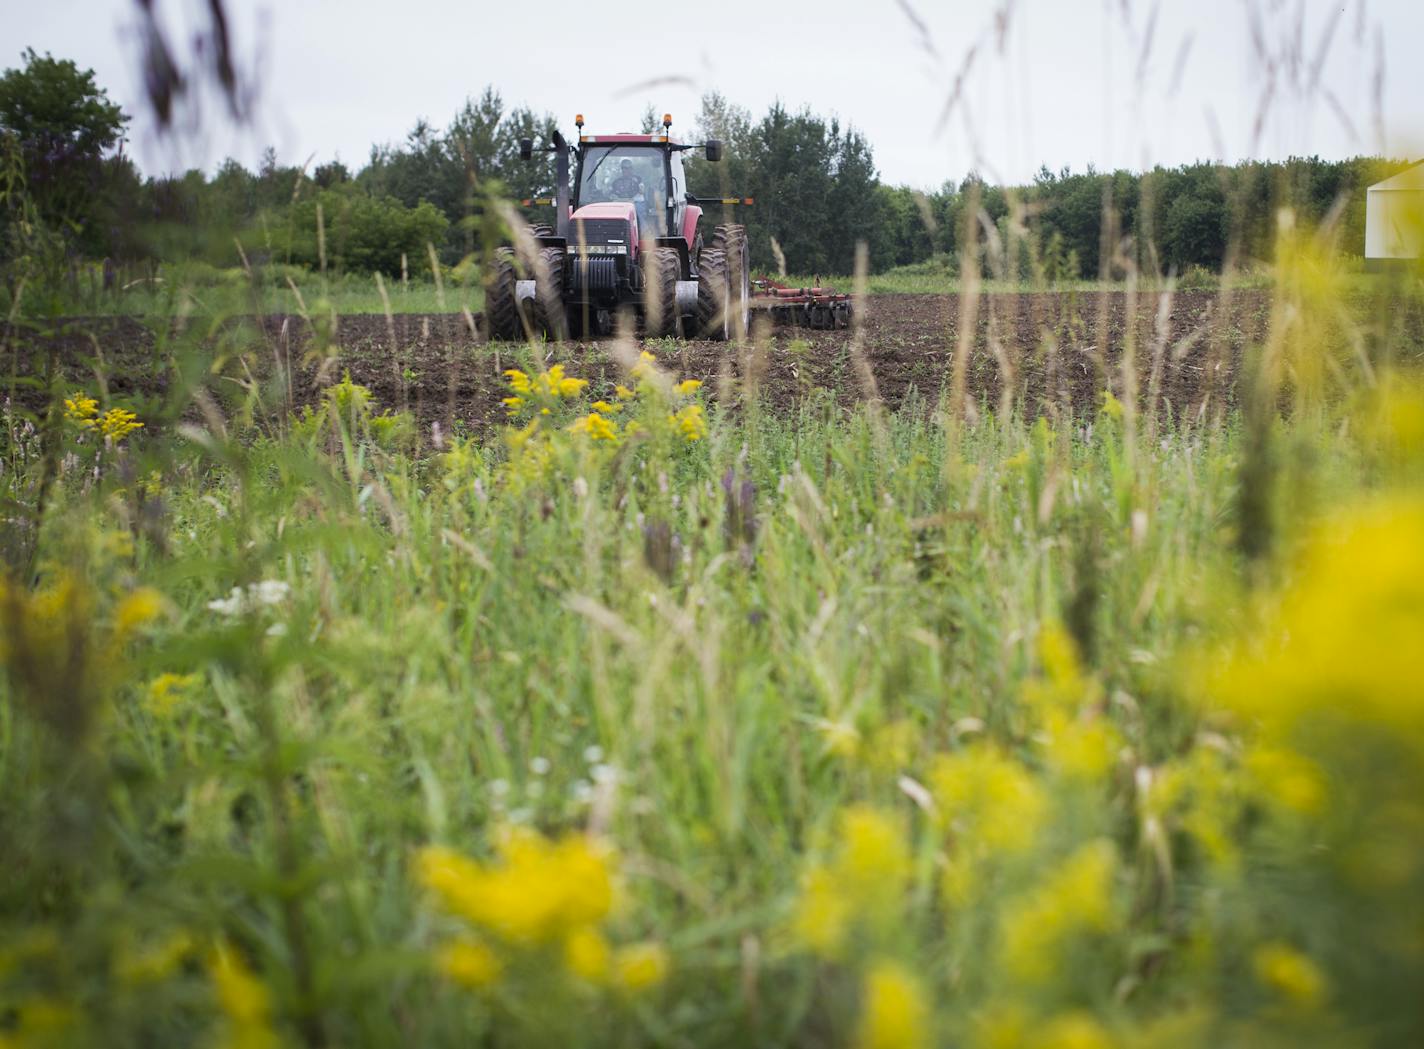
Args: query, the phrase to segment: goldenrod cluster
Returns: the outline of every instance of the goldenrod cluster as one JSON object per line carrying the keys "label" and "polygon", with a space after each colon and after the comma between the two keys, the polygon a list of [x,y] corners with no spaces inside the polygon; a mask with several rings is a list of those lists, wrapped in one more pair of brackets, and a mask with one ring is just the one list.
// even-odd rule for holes
{"label": "goldenrod cluster", "polygon": [[98,410],[98,404],[97,400],[79,392],[74,397],[65,399],[65,415],[68,420],[75,423],[83,428],[89,429],[95,427]]}
{"label": "goldenrod cluster", "polygon": [[685,441],[692,442],[700,440],[707,434],[707,427],[703,412],[702,406],[698,404],[688,404],[669,416],[669,421],[673,426],[675,430]]}
{"label": "goldenrod cluster", "polygon": [[923,989],[915,974],[898,962],[880,959],[870,967],[863,980],[861,1010],[854,1043],[857,1049],[923,1049],[933,1044],[930,1029],[930,1006]]}
{"label": "goldenrod cluster", "polygon": [[107,411],[99,418],[97,427],[100,435],[115,443],[120,442],[131,433],[144,426],[134,413],[124,409],[112,408]]}
{"label": "goldenrod cluster", "polygon": [[436,953],[436,965],[447,977],[467,987],[482,988],[496,983],[509,965],[542,960],[556,961],[568,975],[585,984],[629,992],[642,991],[663,981],[667,971],[666,952],[651,942],[614,948],[603,931],[614,912],[618,894],[615,865],[611,851],[592,838],[571,834],[555,841],[528,830],[511,830],[502,836],[495,861],[485,864],[443,847],[428,847],[418,855],[417,875],[446,911],[462,920],[473,934],[444,943]]}
{"label": "goldenrod cluster", "polygon": [[812,865],[804,875],[802,893],[792,922],[792,930],[803,947],[826,958],[840,958],[854,942],[875,944],[892,929],[901,909],[911,870],[908,846],[902,826],[891,815],[869,806],[857,805],[844,810],[838,817],[836,839],[840,844],[828,861]]}
{"label": "goldenrod cluster", "polygon": [[229,1049],[274,1049],[282,1043],[272,1023],[272,1005],[268,989],[248,967],[239,954],[230,947],[220,945],[211,952],[207,960],[207,969],[219,1007],[225,1019],[226,1027],[221,1045]]}
{"label": "goldenrod cluster", "polygon": [[532,376],[519,369],[507,369],[504,373],[514,393],[503,401],[510,414],[515,414],[527,403],[532,401],[543,405],[543,414],[549,414],[548,402],[577,398],[588,384],[588,380],[567,376],[563,364],[554,364],[548,369]]}
{"label": "goldenrod cluster", "polygon": [[145,704],[150,713],[159,718],[169,717],[175,709],[192,691],[199,682],[199,676],[195,674],[180,674],[165,672],[152,680],[147,686]]}
{"label": "goldenrod cluster", "polygon": [[80,393],[65,399],[65,418],[82,429],[96,432],[105,439],[116,444],[124,440],[128,435],[144,426],[135,413],[121,408],[112,408],[100,414],[97,400],[84,394]]}
{"label": "goldenrod cluster", "polygon": [[[599,398],[591,403],[588,411],[564,427],[565,432],[597,445],[616,446],[630,438],[669,435],[684,443],[699,441],[707,435],[707,423],[702,406],[692,400],[702,385],[700,380],[686,379],[669,386],[658,379],[655,356],[644,350],[630,372],[638,386],[615,385],[612,399]],[[578,398],[589,382],[566,374],[562,365],[555,365],[533,376],[517,368],[504,371],[512,392],[502,401],[510,417],[516,417],[531,409],[538,409],[533,421],[508,436],[512,456],[505,476],[518,487],[542,478],[562,448],[555,433],[537,426],[540,417],[552,415],[559,402]],[[656,407],[672,396],[674,411],[660,413]],[[619,421],[626,411],[643,406],[638,418]]]}

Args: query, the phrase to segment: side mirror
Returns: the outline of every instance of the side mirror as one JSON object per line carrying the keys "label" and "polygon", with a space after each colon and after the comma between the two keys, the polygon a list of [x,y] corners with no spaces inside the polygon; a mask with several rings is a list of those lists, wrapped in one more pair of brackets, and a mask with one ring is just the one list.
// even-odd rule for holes
{"label": "side mirror", "polygon": [[722,144],[720,140],[711,139],[705,143],[705,153],[707,161],[716,162],[722,160]]}
{"label": "side mirror", "polygon": [[528,161],[532,159],[533,145],[531,139],[527,138],[519,139],[519,155],[521,160]]}

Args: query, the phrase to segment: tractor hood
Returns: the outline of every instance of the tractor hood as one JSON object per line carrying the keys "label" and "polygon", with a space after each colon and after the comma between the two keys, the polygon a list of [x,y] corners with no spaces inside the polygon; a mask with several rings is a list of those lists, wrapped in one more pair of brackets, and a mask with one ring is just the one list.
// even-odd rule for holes
{"label": "tractor hood", "polygon": [[568,244],[572,250],[596,254],[615,253],[632,257],[638,254],[640,236],[635,206],[630,202],[615,201],[586,204],[573,213],[568,233]]}
{"label": "tractor hood", "polygon": [[573,213],[572,217],[575,221],[582,220],[595,220],[622,219],[636,226],[636,211],[634,205],[630,202],[620,202],[616,201],[585,204]]}

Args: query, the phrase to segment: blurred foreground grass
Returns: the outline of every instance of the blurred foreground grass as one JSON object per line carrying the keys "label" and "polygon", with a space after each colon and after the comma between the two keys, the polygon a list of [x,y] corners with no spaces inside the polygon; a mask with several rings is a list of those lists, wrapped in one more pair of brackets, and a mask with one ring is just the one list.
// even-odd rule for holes
{"label": "blurred foreground grass", "polygon": [[1413,1044],[1422,1036],[1417,997],[1424,967],[1424,402],[1416,346],[1399,342],[1387,305],[1363,319],[1339,306],[1353,279],[1306,239],[1283,235],[1270,336],[1244,368],[1237,414],[1181,424],[1138,404],[1139,376],[1115,375],[1096,412],[969,410],[957,381],[891,415],[872,402],[850,412],[820,394],[773,412],[748,384],[717,398],[630,342],[611,345],[623,380],[598,389],[530,347],[509,374],[509,427],[499,440],[428,433],[348,379],[294,418],[252,409],[285,402],[280,371],[234,395],[205,362],[199,332],[175,335],[167,406],[143,419],[124,414],[123,398],[50,364],[48,409],[7,414],[3,538],[10,573],[0,593],[0,1045],[308,1044],[1035,1046]]}

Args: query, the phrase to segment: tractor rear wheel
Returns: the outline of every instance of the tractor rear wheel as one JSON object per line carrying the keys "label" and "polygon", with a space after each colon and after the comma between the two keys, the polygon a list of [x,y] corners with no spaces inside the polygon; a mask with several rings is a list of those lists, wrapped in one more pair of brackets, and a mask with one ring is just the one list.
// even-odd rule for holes
{"label": "tractor rear wheel", "polygon": [[531,235],[536,238],[547,237],[554,237],[556,232],[554,227],[546,224],[534,224],[529,227]]}
{"label": "tractor rear wheel", "polygon": [[512,248],[502,247],[496,249],[486,288],[486,324],[488,336],[491,340],[518,341],[524,337],[524,331],[516,294],[515,254]]}
{"label": "tractor rear wheel", "polygon": [[732,325],[729,309],[728,265],[724,251],[705,248],[700,257],[699,270],[697,308],[700,337],[714,341],[727,341]]}
{"label": "tractor rear wheel", "polygon": [[681,275],[681,262],[677,250],[672,248],[658,248],[653,250],[650,260],[645,291],[645,331],[648,338],[679,337],[682,333],[682,320],[677,307],[676,288]]}
{"label": "tractor rear wheel", "polygon": [[536,289],[534,313],[537,328],[551,341],[566,341],[570,335],[564,293],[564,267],[565,253],[562,248],[553,247],[540,249],[536,262]]}

